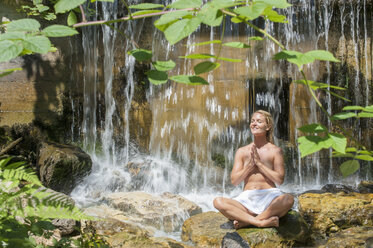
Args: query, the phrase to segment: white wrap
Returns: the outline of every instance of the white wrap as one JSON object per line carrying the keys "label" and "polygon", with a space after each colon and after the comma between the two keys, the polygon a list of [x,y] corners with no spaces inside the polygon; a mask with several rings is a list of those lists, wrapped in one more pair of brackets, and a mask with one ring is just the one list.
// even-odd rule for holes
{"label": "white wrap", "polygon": [[250,211],[256,214],[259,214],[263,212],[270,204],[275,198],[283,194],[280,189],[276,188],[270,188],[270,189],[248,190],[244,191],[234,198],[233,199],[239,202]]}

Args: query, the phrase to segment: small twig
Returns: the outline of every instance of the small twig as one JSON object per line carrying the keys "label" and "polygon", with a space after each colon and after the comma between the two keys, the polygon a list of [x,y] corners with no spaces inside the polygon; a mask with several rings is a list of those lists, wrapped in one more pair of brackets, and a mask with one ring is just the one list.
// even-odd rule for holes
{"label": "small twig", "polygon": [[23,138],[21,137],[16,140],[12,142],[1,151],[0,152],[0,156],[4,155],[5,154],[20,142]]}
{"label": "small twig", "polygon": [[84,10],[82,5],[79,6],[79,7],[81,11],[82,16],[82,20],[83,22],[87,22],[87,21]]}
{"label": "small twig", "polygon": [[125,6],[126,7],[129,14],[130,19],[132,19],[132,16],[131,11],[128,5],[125,1],[126,0],[121,0],[122,2]]}

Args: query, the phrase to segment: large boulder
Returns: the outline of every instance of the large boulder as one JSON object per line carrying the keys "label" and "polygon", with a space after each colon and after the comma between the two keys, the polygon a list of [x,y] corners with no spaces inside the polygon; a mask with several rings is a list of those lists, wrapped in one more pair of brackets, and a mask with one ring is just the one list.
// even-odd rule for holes
{"label": "large boulder", "polygon": [[120,211],[104,205],[86,208],[84,213],[98,218],[98,220],[81,221],[81,229],[83,233],[93,233],[102,237],[110,247],[117,248],[149,247],[150,248],[157,247],[164,248],[186,248],[191,247],[187,245],[167,237],[154,237],[155,229],[148,229],[136,223],[132,222],[132,220],[128,218]]}
{"label": "large boulder", "polygon": [[326,244],[318,247],[321,248],[341,248],[354,247],[369,248],[373,247],[373,227],[361,226],[356,226],[358,227],[353,227],[345,229],[340,232],[331,235]]}
{"label": "large boulder", "polygon": [[39,173],[40,179],[44,186],[63,193],[69,194],[80,181],[85,176],[90,173],[92,166],[92,162],[90,156],[80,149],[80,148],[69,145],[58,144],[49,142],[42,142],[39,151],[37,166]]}
{"label": "large boulder", "polygon": [[373,194],[348,193],[348,194],[341,192],[336,194],[327,193],[321,194],[308,193],[300,195],[298,198],[299,202],[298,206],[301,214],[310,226],[312,234],[314,240],[325,238],[331,234],[346,228],[358,225],[365,226],[373,226]]}
{"label": "large boulder", "polygon": [[223,247],[227,248],[236,247],[290,247],[294,245],[304,244],[309,239],[309,231],[307,225],[297,211],[290,211],[287,215],[280,219],[280,224],[279,228],[259,228],[249,227],[240,229],[236,231],[234,230],[233,226],[222,214],[214,212],[207,212],[193,216],[184,222],[182,233],[182,241],[191,241],[199,247]]}
{"label": "large boulder", "polygon": [[166,232],[173,232],[179,230],[184,220],[191,216],[202,212],[202,209],[194,203],[180,196],[169,193],[165,193],[159,196],[137,191],[138,192],[121,192],[108,195],[105,199],[108,204],[114,208],[121,211],[123,215],[135,222],[140,223],[147,226],[151,226]]}

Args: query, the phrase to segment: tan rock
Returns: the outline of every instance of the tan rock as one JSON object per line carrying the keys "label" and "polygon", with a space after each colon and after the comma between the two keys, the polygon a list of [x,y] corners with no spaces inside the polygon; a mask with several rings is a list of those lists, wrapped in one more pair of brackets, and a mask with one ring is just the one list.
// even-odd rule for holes
{"label": "tan rock", "polygon": [[363,227],[361,226],[357,226],[359,227],[352,227],[341,231],[341,232],[334,234],[332,234],[325,245],[321,246],[318,247],[321,248],[347,248],[347,247],[351,248],[364,247],[364,248],[369,247],[373,247],[373,228],[372,226],[368,227],[367,226]]}
{"label": "tan rock", "polygon": [[348,193],[348,194],[341,192],[336,194],[327,193],[323,194],[306,193],[298,197],[299,203],[299,211],[308,223],[310,224],[311,230],[315,239],[323,238],[331,233],[339,231],[340,229],[358,225],[369,226],[373,226],[373,194]]}
{"label": "tan rock", "polygon": [[115,193],[109,195],[104,199],[114,208],[121,211],[123,215],[134,222],[153,227],[167,232],[171,232],[179,230],[184,220],[190,216],[203,212],[199,206],[180,196],[169,193],[165,193],[160,196],[153,195],[143,192],[121,192]]}

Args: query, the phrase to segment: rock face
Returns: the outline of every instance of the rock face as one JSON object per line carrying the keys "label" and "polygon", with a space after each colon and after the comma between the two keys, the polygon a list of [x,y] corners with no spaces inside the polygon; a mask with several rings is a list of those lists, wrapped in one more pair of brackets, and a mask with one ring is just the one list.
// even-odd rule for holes
{"label": "rock face", "polygon": [[303,244],[308,240],[309,234],[307,225],[297,211],[290,211],[287,215],[280,219],[280,228],[243,228],[235,231],[232,224],[224,216],[219,213],[213,212],[208,212],[196,215],[185,221],[182,230],[182,241],[191,241],[195,243],[197,247],[224,247],[228,248],[235,247],[290,247],[296,244]]}
{"label": "rock face", "polygon": [[94,221],[82,221],[81,228],[83,232],[95,233],[102,236],[109,245],[114,248],[120,248],[147,247],[151,248],[155,247],[176,248],[186,248],[190,246],[169,238],[159,237],[152,237],[154,234],[154,230],[146,229],[134,223],[121,212],[121,211],[113,209],[104,205],[96,207],[92,207],[85,210],[87,214],[100,218],[100,220]]}
{"label": "rock face", "polygon": [[361,226],[357,227],[352,227],[344,230],[336,234],[332,234],[325,245],[321,246],[318,247],[320,248],[327,248],[356,247],[366,247],[370,248],[373,247],[373,227],[364,227]]}
{"label": "rock face", "polygon": [[312,232],[313,240],[322,239],[332,233],[338,232],[342,229],[357,225],[366,226],[373,226],[373,194],[368,194],[352,193],[348,194],[341,192],[337,194],[326,193],[324,194],[317,194],[309,193],[303,194],[298,197],[299,201],[299,210],[302,215],[310,226]]}
{"label": "rock face", "polygon": [[69,194],[80,180],[91,171],[92,165],[91,158],[79,148],[73,146],[58,144],[47,142],[43,142],[40,149],[37,163],[37,167],[39,171],[40,179],[44,186],[63,193]]}
{"label": "rock face", "polygon": [[124,192],[122,193],[114,193],[107,196],[105,200],[114,208],[121,211],[123,215],[135,222],[154,227],[167,232],[172,232],[180,229],[183,222],[187,217],[203,212],[199,206],[180,196],[169,193],[165,193],[160,196],[156,196],[143,192]]}

